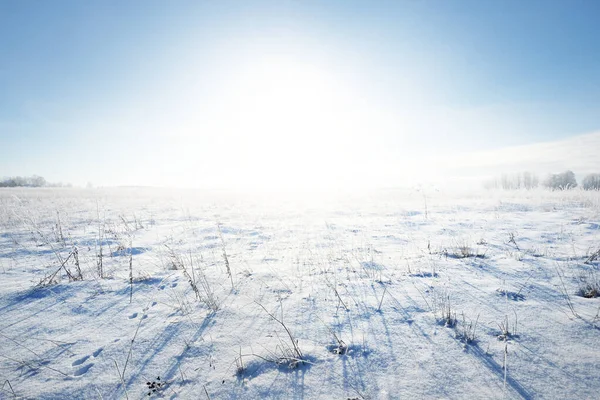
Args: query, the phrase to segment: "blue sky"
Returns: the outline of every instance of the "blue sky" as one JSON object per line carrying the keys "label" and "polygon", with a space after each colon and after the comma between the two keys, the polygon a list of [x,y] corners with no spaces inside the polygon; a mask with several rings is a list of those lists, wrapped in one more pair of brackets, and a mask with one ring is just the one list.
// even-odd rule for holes
{"label": "blue sky", "polygon": [[401,175],[386,175],[383,170],[407,168],[400,162],[427,154],[481,151],[562,139],[600,130],[600,1],[403,1],[369,2],[339,1],[206,2],[194,1],[0,1],[0,176],[39,174],[52,181],[105,184],[190,185],[194,186],[235,185],[307,184],[321,178],[322,183],[362,180],[401,181]]}

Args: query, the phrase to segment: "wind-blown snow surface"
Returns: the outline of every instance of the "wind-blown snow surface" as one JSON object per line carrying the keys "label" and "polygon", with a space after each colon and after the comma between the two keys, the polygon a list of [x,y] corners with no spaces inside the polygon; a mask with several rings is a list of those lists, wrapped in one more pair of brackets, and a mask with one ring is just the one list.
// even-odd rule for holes
{"label": "wind-blown snow surface", "polygon": [[[10,189],[0,193],[0,398],[169,398],[252,399],[275,398],[333,399],[362,398],[514,398],[579,399],[600,397],[600,298],[583,298],[577,293],[584,282],[593,284],[600,276],[598,262],[583,263],[600,245],[600,194],[596,192],[485,192],[463,195],[434,191],[392,191],[307,198],[239,195],[203,195],[195,192],[140,189],[87,190],[65,189]],[[296,357],[292,335],[304,362],[281,358],[286,355]],[[67,272],[78,279],[75,248],[83,280],[70,281]],[[449,307],[458,324],[443,322]],[[211,310],[207,292],[214,296],[219,310]],[[199,300],[189,282],[186,271],[198,287]],[[153,393],[146,383],[161,383]],[[502,326],[508,326],[509,335],[502,337]],[[226,258],[234,281],[227,274]],[[133,281],[130,288],[130,259]]]}

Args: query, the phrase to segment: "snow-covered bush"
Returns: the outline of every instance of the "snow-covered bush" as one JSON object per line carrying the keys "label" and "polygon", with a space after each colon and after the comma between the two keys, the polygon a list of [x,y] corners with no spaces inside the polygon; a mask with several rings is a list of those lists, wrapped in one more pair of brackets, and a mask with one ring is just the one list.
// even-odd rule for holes
{"label": "snow-covered bush", "polygon": [[589,174],[585,176],[582,182],[582,185],[585,190],[600,190],[600,174],[596,173],[592,173],[594,174]]}
{"label": "snow-covered bush", "polygon": [[556,174],[551,174],[544,182],[544,186],[551,189],[571,189],[577,187],[577,182],[575,176],[575,174],[569,170],[562,173]]}
{"label": "snow-covered bush", "polygon": [[591,270],[586,273],[582,273],[579,277],[579,287],[578,294],[583,297],[588,298],[593,298],[600,297],[600,278],[595,270]]}

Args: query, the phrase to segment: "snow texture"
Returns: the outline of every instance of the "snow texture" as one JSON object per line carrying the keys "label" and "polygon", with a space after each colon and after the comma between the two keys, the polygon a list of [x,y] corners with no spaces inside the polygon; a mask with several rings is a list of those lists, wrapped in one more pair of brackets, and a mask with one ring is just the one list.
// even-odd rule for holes
{"label": "snow texture", "polygon": [[120,189],[0,189],[0,399],[57,399],[94,398],[327,399],[469,398],[478,399],[579,399],[600,397],[600,297],[581,297],[583,288],[600,284],[599,260],[592,257],[600,248],[600,193],[579,191],[493,191],[466,193],[441,192],[434,189],[400,190],[304,196],[241,195],[187,191],[126,188]]}

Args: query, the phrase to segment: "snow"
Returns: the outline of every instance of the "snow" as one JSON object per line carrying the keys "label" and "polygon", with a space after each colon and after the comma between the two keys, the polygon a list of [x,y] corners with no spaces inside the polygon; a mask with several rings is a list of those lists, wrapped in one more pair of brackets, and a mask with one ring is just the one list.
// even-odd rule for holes
{"label": "snow", "polygon": [[[427,189],[308,195],[242,194],[169,189],[125,188],[117,189],[0,189],[0,398],[72,399],[77,398],[344,399],[461,398],[596,398],[600,396],[600,298],[585,298],[577,295],[583,281],[599,283],[598,260],[584,263],[600,246],[600,193],[580,191],[474,191],[465,193]],[[76,279],[75,247],[83,280],[70,280],[67,271]],[[444,323],[445,309],[456,322]],[[102,247],[102,274],[97,266]],[[188,280],[195,280],[198,296]]]}

